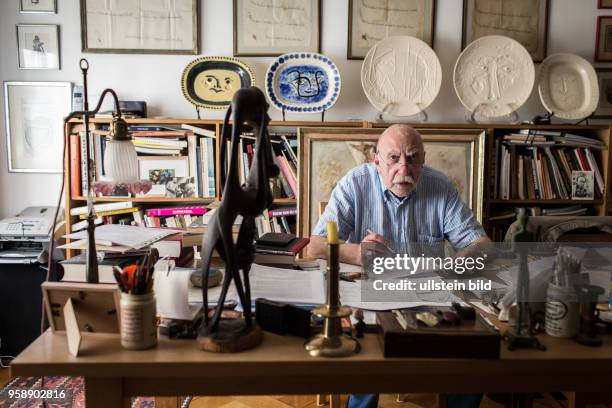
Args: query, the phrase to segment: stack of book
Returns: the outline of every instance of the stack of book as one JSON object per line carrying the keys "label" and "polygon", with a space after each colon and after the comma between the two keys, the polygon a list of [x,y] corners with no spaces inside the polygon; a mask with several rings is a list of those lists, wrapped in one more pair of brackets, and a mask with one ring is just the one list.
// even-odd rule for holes
{"label": "stack of book", "polygon": [[291,234],[268,233],[263,235],[256,241],[255,248],[255,262],[266,264],[283,264],[292,265],[297,255],[309,242],[309,238],[299,238]]}
{"label": "stack of book", "polygon": [[144,216],[144,225],[148,227],[162,227],[187,229],[193,224],[201,223],[201,218],[207,212],[207,208],[203,206],[189,206],[185,207],[175,207],[155,208],[146,210],[146,214]]}

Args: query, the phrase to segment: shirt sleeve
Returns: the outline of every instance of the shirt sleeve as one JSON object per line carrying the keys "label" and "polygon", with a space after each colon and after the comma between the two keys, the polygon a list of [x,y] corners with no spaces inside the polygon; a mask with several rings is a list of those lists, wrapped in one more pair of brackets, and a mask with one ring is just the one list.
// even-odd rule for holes
{"label": "shirt sleeve", "polygon": [[337,225],[339,238],[344,241],[350,241],[350,237],[354,234],[355,226],[355,198],[356,194],[353,187],[347,177],[343,177],[338,183],[331,193],[330,199],[326,207],[324,212],[319,219],[312,231],[312,235],[327,236],[327,221],[335,221]]}
{"label": "shirt sleeve", "polygon": [[444,221],[444,235],[455,249],[461,249],[468,246],[481,237],[486,235],[483,228],[474,215],[471,209],[464,203],[455,187],[451,185],[451,189],[446,206]]}

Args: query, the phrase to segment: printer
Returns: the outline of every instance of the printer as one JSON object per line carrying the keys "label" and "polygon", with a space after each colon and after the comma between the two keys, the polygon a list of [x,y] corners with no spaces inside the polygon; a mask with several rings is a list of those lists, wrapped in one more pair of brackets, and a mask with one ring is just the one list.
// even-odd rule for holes
{"label": "printer", "polygon": [[[47,279],[47,270],[48,248],[56,207],[28,207],[15,216],[0,220],[0,356],[15,356],[40,335],[42,302],[42,293],[40,285]],[[61,251],[55,250],[54,260],[61,260]],[[56,280],[56,276],[51,275],[50,280]]]}

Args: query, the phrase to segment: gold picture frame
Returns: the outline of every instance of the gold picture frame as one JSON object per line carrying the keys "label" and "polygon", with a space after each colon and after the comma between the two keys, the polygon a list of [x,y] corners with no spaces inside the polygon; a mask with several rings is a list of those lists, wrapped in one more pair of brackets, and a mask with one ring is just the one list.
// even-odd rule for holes
{"label": "gold picture frame", "polygon": [[392,36],[406,35],[415,37],[425,42],[433,49],[434,44],[436,0],[409,0],[401,2],[402,8],[391,8],[386,2],[382,3],[381,0],[348,0],[348,34],[347,59],[363,60],[371,47],[380,40]]}
{"label": "gold picture frame", "polygon": [[531,55],[534,62],[540,62],[544,60],[547,54],[549,10],[549,0],[514,0],[510,2],[500,2],[496,0],[463,0],[462,49],[478,38],[489,35],[500,35],[509,37],[521,43]]}
{"label": "gold picture frame", "polygon": [[[82,52],[95,53],[140,54],[199,54],[200,47],[199,0],[178,0],[170,3],[148,2],[141,2],[137,0],[124,0],[120,2],[111,2],[117,9],[107,9],[107,2],[103,0],[80,0]],[[163,7],[176,7],[170,10]]]}
{"label": "gold picture frame", "polygon": [[[385,128],[366,129],[326,128],[298,128],[299,156],[298,182],[299,186],[298,203],[298,236],[309,237],[319,217],[320,205],[326,203],[335,184],[347,171],[356,166],[372,160],[376,141]],[[463,129],[440,130],[436,129],[418,129],[424,139],[426,155],[426,164],[446,174],[457,187],[462,198],[474,212],[478,220],[482,221],[484,186],[484,154],[485,132],[481,130]]]}
{"label": "gold picture frame", "polygon": [[612,62],[612,16],[598,16],[597,25],[595,55],[595,61],[602,62]]}

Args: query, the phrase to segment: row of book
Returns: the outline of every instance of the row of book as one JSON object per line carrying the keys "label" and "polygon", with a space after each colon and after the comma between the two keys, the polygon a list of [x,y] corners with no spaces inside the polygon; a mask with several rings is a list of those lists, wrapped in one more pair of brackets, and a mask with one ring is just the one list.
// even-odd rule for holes
{"label": "row of book", "polygon": [[[195,196],[200,197],[215,197],[217,193],[216,189],[215,166],[216,136],[214,131],[186,124],[179,127],[148,125],[132,125],[128,127],[133,139],[133,143],[139,157],[139,165],[142,160],[154,160],[155,166],[161,170],[172,169],[173,177],[187,178],[194,184]],[[87,140],[84,130],[84,125],[78,125],[73,128],[74,133],[70,135],[70,162],[71,182],[70,187],[72,196],[86,196],[88,191]],[[109,131],[107,125],[101,125],[100,128],[92,128],[90,133],[89,146],[89,155],[94,159],[93,176],[94,181],[103,180],[105,174],[104,159]],[[164,183],[166,179],[155,180],[148,174],[139,174],[139,178],[152,181],[160,184],[161,194],[159,189],[154,190],[154,193],[162,196],[166,194]],[[138,166],[142,171],[146,173],[145,166]],[[184,165],[180,165],[178,160],[183,159]]]}
{"label": "row of book", "polygon": [[501,199],[568,199],[577,198],[574,193],[575,187],[572,182],[574,171],[592,171],[594,180],[594,196],[601,197],[604,191],[604,179],[592,151],[593,147],[568,146],[562,143],[533,144],[529,143],[517,143],[513,134],[503,138],[496,148],[499,168],[496,172],[496,179],[494,187],[494,197]]}
{"label": "row of book", "polygon": [[[270,137],[273,160],[280,170],[279,176],[271,181],[272,193],[274,198],[294,198],[298,195],[297,178],[298,161],[297,154],[297,140],[295,134],[279,133],[271,133]],[[244,133],[240,139],[238,166],[240,183],[244,183],[246,181],[253,158],[257,148],[255,137],[252,133]],[[231,151],[231,141],[228,145],[226,165],[229,167]]]}

